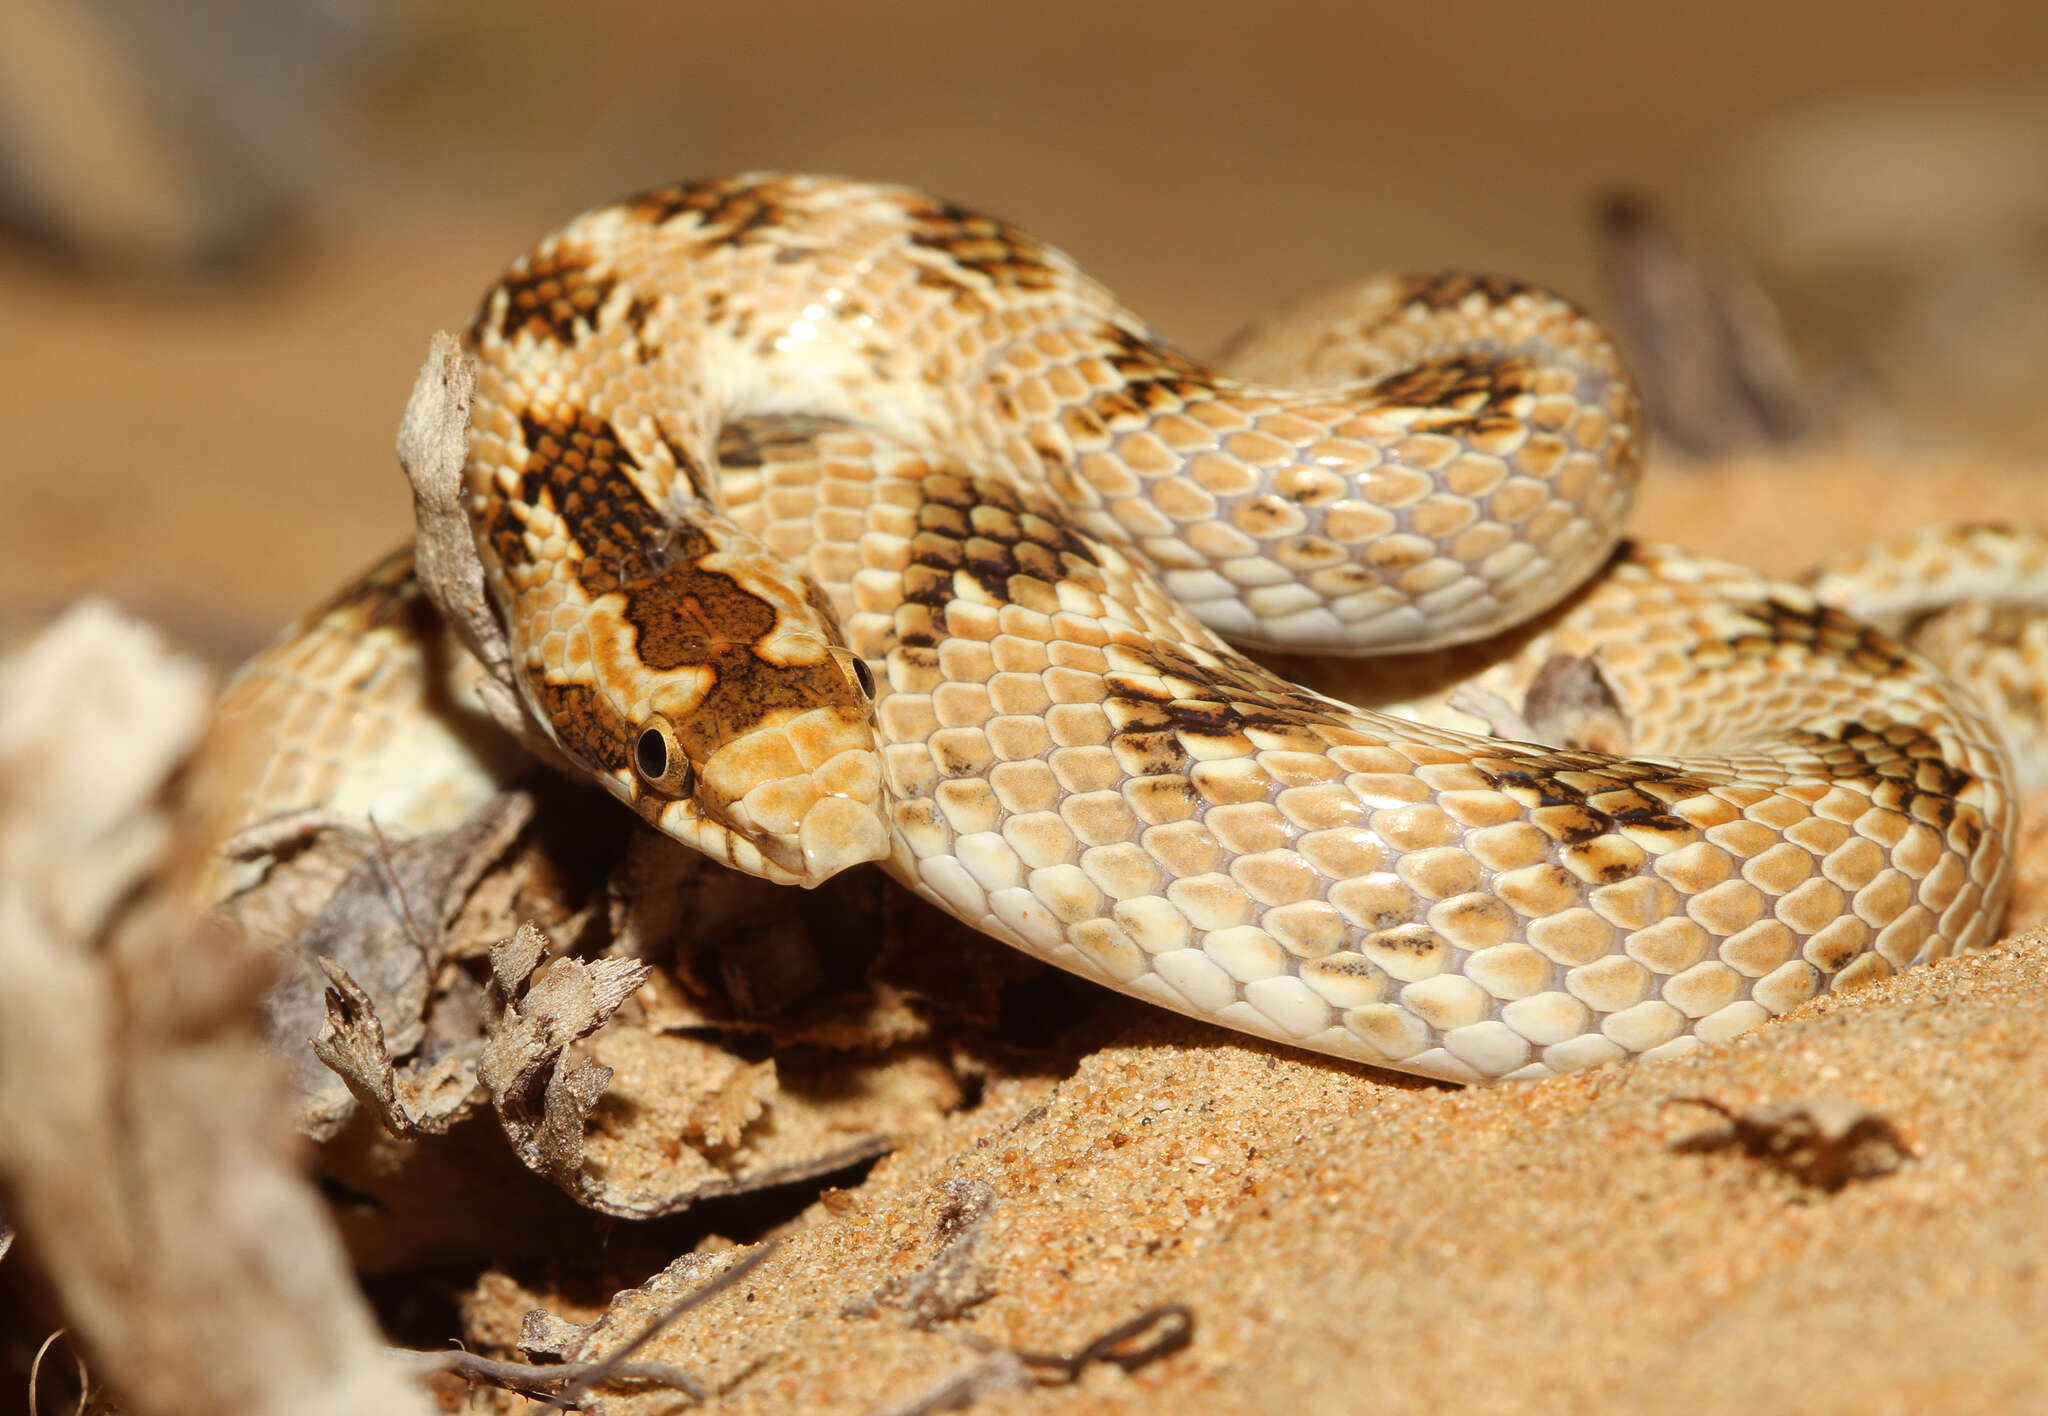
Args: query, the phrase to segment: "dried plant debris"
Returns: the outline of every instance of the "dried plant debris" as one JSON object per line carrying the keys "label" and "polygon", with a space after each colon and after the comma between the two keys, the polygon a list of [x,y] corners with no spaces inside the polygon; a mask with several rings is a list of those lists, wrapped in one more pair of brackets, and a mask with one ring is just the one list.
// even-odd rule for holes
{"label": "dried plant debris", "polygon": [[1072,1354],[1042,1353],[998,1347],[971,1333],[961,1333],[962,1340],[981,1355],[972,1365],[950,1372],[908,1401],[887,1408],[876,1416],[924,1416],[928,1413],[966,1409],[985,1396],[1035,1385],[1063,1385],[1078,1381],[1091,1365],[1109,1365],[1129,1374],[1186,1348],[1194,1337],[1193,1309],[1177,1302],[1151,1308],[1102,1333]]}
{"label": "dried plant debris", "polygon": [[[588,1324],[572,1324],[541,1308],[528,1309],[522,1320],[518,1350],[527,1355],[594,1369],[625,1361],[670,1328],[681,1317],[752,1274],[780,1248],[779,1240],[770,1239],[747,1250],[732,1249],[684,1254],[639,1287],[616,1293],[604,1312]],[[620,1329],[629,1314],[636,1320],[637,1332],[621,1342]],[[651,1303],[660,1305],[651,1321],[642,1316]]]}
{"label": "dried plant debris", "polygon": [[170,651],[157,633],[102,602],[87,600],[0,662],[0,843],[0,860],[25,892],[49,911],[48,923],[72,931],[106,918],[169,846],[169,822],[157,805],[193,741],[212,689],[201,666]]}
{"label": "dried plant debris", "polygon": [[1620,755],[1630,750],[1632,735],[1628,715],[1596,659],[1575,654],[1553,654],[1536,673],[1526,693],[1523,712],[1538,741],[1563,748]]}
{"label": "dried plant debris", "polygon": [[[1009,983],[1043,971],[890,890],[876,872],[851,872],[812,892],[789,891],[722,868],[642,828],[595,794],[545,786],[532,818],[488,814],[445,836],[380,846],[359,860],[350,893],[317,912],[326,935],[374,962],[369,984],[350,961],[317,964],[317,1014],[302,981],[280,1038],[318,1037],[305,1055],[322,1073],[308,1088],[308,1127],[335,1143],[330,1174],[350,1191],[375,1197],[390,1234],[417,1230],[393,1166],[444,1167],[448,1159],[369,1153],[376,1145],[340,1127],[364,1106],[393,1138],[426,1142],[487,1104],[496,1110],[520,1160],[590,1208],[630,1218],[668,1214],[701,1200],[829,1173],[874,1156],[959,1106],[981,1065],[952,1035],[984,1033]],[[531,990],[504,943],[524,921],[545,931],[563,979]],[[608,1021],[557,1014],[557,988],[591,968],[614,979]],[[943,1018],[966,1018],[967,1029],[938,1027]]]}
{"label": "dried plant debris", "polygon": [[324,958],[317,961],[328,979],[326,1024],[311,1042],[311,1052],[392,1135],[406,1139],[443,1132],[470,1113],[483,1096],[477,1069],[483,1046],[481,1042],[443,1054],[426,1067],[409,1067],[401,1077],[391,1058],[385,1031],[373,1001],[335,960]]}
{"label": "dried plant debris", "polygon": [[994,1294],[987,1273],[975,1258],[998,1202],[996,1191],[984,1181],[969,1179],[943,1181],[938,1188],[944,1199],[934,1234],[938,1249],[929,1262],[911,1274],[892,1278],[866,1298],[845,1305],[843,1315],[850,1318],[872,1317],[886,1307],[900,1308],[908,1314],[911,1327],[928,1330],[957,1317]]}
{"label": "dried plant debris", "polygon": [[636,832],[612,880],[612,931],[621,952],[666,959],[669,966],[642,1000],[646,1025],[668,1031],[711,1029],[772,1037],[778,1045],[872,1052],[933,1037],[937,1013],[986,1033],[999,1021],[1003,992],[1017,982],[1046,976],[1046,967],[942,914],[868,869],[843,872],[813,890],[798,891],[737,873],[649,832]]}
{"label": "dried plant debris", "polygon": [[583,1142],[584,1168],[573,1194],[592,1208],[623,1217],[648,1217],[675,1212],[698,1201],[829,1174],[889,1151],[899,1138],[931,1124],[960,1105],[965,1090],[953,1066],[933,1049],[909,1048],[855,1061],[811,1051],[776,1058],[771,1068],[749,1061],[719,1041],[613,1026],[591,1039],[590,1057],[612,1071],[611,1086],[596,1107]]}
{"label": "dried plant debris", "polygon": [[1004,1392],[1030,1388],[1035,1383],[1023,1360],[1006,1349],[996,1348],[983,1353],[970,1364],[947,1374],[909,1400],[880,1409],[873,1416],[928,1416],[932,1413],[965,1410],[984,1398]]}
{"label": "dried plant debris", "polygon": [[1824,411],[1809,394],[1771,302],[1755,284],[1733,270],[1704,263],[1688,252],[1668,223],[1639,194],[1617,191],[1603,199],[1595,221],[1615,308],[1643,383],[1647,408],[1658,442],[1702,458],[1796,442],[1823,422]]}
{"label": "dried plant debris", "polygon": [[1189,1346],[1195,1333],[1193,1311],[1187,1304],[1173,1303],[1153,1307],[1102,1333],[1072,1354],[1052,1354],[1018,1351],[1015,1356],[1032,1368],[1042,1383],[1057,1384],[1076,1382],[1090,1365],[1105,1364],[1129,1374]]}
{"label": "dried plant debris", "polygon": [[1727,1122],[1675,1141],[1673,1149],[1693,1153],[1738,1148],[1807,1186],[1833,1192],[1850,1182],[1889,1175],[1913,1154],[1890,1120],[1847,1101],[1828,1098],[1772,1103],[1738,1111],[1708,1097],[1689,1097],[1676,1100],[1710,1109]]}
{"label": "dried plant debris", "polygon": [[394,843],[378,837],[304,927],[282,947],[280,976],[265,1002],[269,1035],[279,1052],[291,1060],[302,1091],[305,1128],[318,1139],[330,1138],[349,1118],[365,1077],[337,1070],[313,1039],[334,1036],[335,968],[349,981],[342,993],[348,1011],[376,1022],[385,1063],[412,1055],[422,1041],[448,926],[483,873],[497,861],[533,815],[532,799],[516,792],[498,799],[453,830]]}
{"label": "dried plant debris", "polygon": [[1621,754],[1629,750],[1631,739],[1629,718],[1596,659],[1570,654],[1556,654],[1547,659],[1532,678],[1520,710],[1491,690],[1475,684],[1463,684],[1449,695],[1448,706],[1482,720],[1495,737],[1565,749]]}
{"label": "dried plant debris", "polygon": [[[529,1311],[522,1330],[539,1327],[563,1335],[553,1350],[541,1351],[522,1342],[522,1351],[558,1358],[552,1365],[498,1361],[463,1352],[408,1352],[403,1355],[426,1370],[451,1371],[477,1382],[548,1399],[553,1407],[598,1411],[585,1397],[600,1388],[631,1386],[679,1391],[699,1402],[712,1395],[694,1375],[672,1365],[633,1362],[633,1356],[682,1317],[747,1278],[780,1247],[771,1239],[728,1264],[710,1282],[694,1283],[705,1268],[718,1266],[713,1255],[687,1255],[690,1287],[629,1340],[598,1357],[610,1335],[603,1319],[581,1328],[559,1322],[543,1310]],[[685,1264],[680,1261],[630,1297],[653,1294]]]}
{"label": "dried plant debris", "polygon": [[251,1411],[282,1413],[425,1412],[426,1399],[383,1351],[320,1196],[301,1174],[280,1067],[261,1042],[256,1006],[272,960],[226,926],[195,926],[157,893],[170,845],[164,789],[196,736],[206,703],[202,674],[142,629],[103,609],[80,609],[0,667],[0,1103],[0,1185],[39,1268],[102,1378],[138,1416]]}
{"label": "dried plant debris", "polygon": [[631,959],[550,959],[547,936],[530,923],[492,949],[492,979],[486,993],[485,1042],[477,1071],[518,1154],[528,1166],[582,1197],[583,1125],[611,1080],[612,1070],[571,1051],[574,1043],[596,1031],[644,981],[651,966]]}
{"label": "dried plant debris", "polygon": [[476,380],[476,365],[449,331],[438,331],[431,339],[396,438],[399,461],[413,489],[416,533],[415,566],[422,586],[456,636],[484,668],[475,686],[487,714],[539,761],[562,765],[561,752],[525,711],[514,680],[509,642],[491,607],[466,507],[463,477]]}
{"label": "dried plant debris", "polygon": [[394,1069],[371,1002],[337,969],[329,993],[329,1016],[317,1050],[351,1091],[397,1137],[444,1131],[486,1095],[519,1160],[591,1209],[638,1219],[673,1212],[701,1200],[829,1173],[885,1152],[895,1135],[951,1111],[963,1097],[962,1084],[945,1060],[930,1050],[901,1049],[852,1067],[819,1055],[750,1059],[717,1040],[606,1025],[651,975],[651,965],[635,959],[552,957],[546,934],[530,923],[493,949],[478,1046],[448,1051],[428,1066]]}

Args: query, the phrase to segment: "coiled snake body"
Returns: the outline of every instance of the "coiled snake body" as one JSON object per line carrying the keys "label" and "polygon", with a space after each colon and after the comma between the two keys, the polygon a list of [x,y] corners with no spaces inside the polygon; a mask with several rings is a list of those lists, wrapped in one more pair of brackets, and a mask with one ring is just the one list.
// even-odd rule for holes
{"label": "coiled snake body", "polygon": [[[1370,281],[1246,340],[1227,378],[1171,350],[1058,252],[1007,226],[905,190],[822,178],[753,176],[660,190],[586,215],[545,240],[489,292],[469,336],[480,374],[467,473],[474,529],[523,699],[561,753],[667,833],[748,872],[806,885],[867,859],[969,924],[1052,962],[1178,1011],[1304,1047],[1456,1081],[1531,1077],[1728,1038],[1816,993],[1990,941],[2003,911],[2013,810],[1999,736],[1959,690],[1894,640],[1796,588],[1657,546],[1614,552],[1640,455],[1635,396],[1600,329],[1556,296],[1498,279],[1438,275]],[[1475,695],[1394,717],[1312,692],[1224,641],[1285,653],[1435,650],[1439,676],[1505,632]],[[305,690],[339,634],[361,634],[362,595],[288,636],[229,696]],[[336,796],[301,761],[250,792],[244,814]],[[1486,736],[1470,707],[1523,703],[1515,736]],[[368,585],[405,586],[401,561]]]}

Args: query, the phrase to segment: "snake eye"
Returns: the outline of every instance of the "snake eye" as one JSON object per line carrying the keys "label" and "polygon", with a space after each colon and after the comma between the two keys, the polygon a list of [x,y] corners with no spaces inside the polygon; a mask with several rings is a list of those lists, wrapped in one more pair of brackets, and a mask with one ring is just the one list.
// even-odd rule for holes
{"label": "snake eye", "polygon": [[871,670],[863,659],[855,657],[852,664],[855,679],[864,695],[872,701],[876,693],[875,684]]}
{"label": "snake eye", "polygon": [[635,770],[649,788],[667,797],[680,797],[690,791],[694,778],[692,766],[677,742],[672,725],[663,717],[657,716],[647,721],[635,743],[633,757]]}

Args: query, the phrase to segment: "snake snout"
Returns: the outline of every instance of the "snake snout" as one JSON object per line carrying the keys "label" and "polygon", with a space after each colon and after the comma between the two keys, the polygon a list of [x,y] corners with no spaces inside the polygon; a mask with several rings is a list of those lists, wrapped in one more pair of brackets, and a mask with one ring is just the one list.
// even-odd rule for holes
{"label": "snake snout", "polygon": [[801,883],[807,887],[817,885],[849,866],[884,859],[890,854],[890,837],[886,821],[875,805],[844,797],[826,796],[819,799],[805,815],[797,839],[801,861]]}
{"label": "snake snout", "polygon": [[866,715],[827,705],[781,717],[723,745],[706,765],[705,786],[724,803],[714,814],[790,882],[813,887],[849,866],[886,857],[892,843],[880,759]]}

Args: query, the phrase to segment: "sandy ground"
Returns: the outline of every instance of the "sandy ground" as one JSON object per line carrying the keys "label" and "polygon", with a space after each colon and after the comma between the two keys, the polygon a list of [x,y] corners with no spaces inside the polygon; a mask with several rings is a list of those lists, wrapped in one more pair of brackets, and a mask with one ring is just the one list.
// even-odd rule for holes
{"label": "sandy ground", "polygon": [[[1188,1304],[1197,1324],[1188,1349],[1131,1375],[1097,1367],[1073,1389],[988,1395],[977,1411],[1447,1411],[1942,1412],[2039,1410],[2048,1400],[2048,1370],[2037,1337],[2048,1316],[2048,1130],[2042,1116],[2048,1037],[2039,999],[2048,981],[2048,940],[2032,935],[2001,955],[1927,967],[1847,1000],[1824,1000],[1754,1037],[1677,1062],[1601,1071],[1533,1086],[1461,1092],[1419,1087],[1142,1018],[1059,1081],[1004,1085],[945,1133],[883,1162],[864,1185],[832,1200],[763,1268],[649,1349],[727,1390],[720,1411],[893,1410],[981,1360],[974,1339],[1035,1351],[1074,1351],[1099,1332],[1162,1302]],[[1896,1173],[1825,1194],[1740,1153],[1688,1154],[1672,1143],[1717,1125],[1699,1097],[1730,1106],[1829,1096],[1867,1107],[1896,1126],[1912,1156]],[[975,1260],[988,1298],[957,1321],[920,1333],[895,1311],[849,1320],[845,1306],[932,1260],[945,1181],[984,1181],[1000,1199]]]}
{"label": "sandy ground", "polygon": [[[1066,1067],[997,1076],[977,1104],[806,1209],[762,1268],[646,1351],[699,1372],[726,1411],[873,1412],[927,1408],[951,1374],[979,1373],[975,1411],[2024,1411],[2048,1409],[2048,936],[2026,935],[1993,955],[1923,968],[1687,1059],[1464,1093],[1245,1042],[1120,1002],[1103,1007]],[[765,53],[740,9],[692,24],[623,1],[552,49],[541,30],[491,29],[458,4],[437,9],[416,75],[396,86],[294,257],[252,284],[194,290],[88,279],[23,256],[0,258],[0,365],[10,552],[0,559],[0,627],[21,626],[87,589],[137,604],[224,663],[408,531],[391,432],[431,330],[456,324],[502,260],[577,205],[678,172],[778,163],[907,178],[998,208],[1071,247],[1190,347],[1206,347],[1276,302],[1375,263],[1453,260],[1519,271],[1591,294],[1584,194],[1617,177],[1658,185],[1705,219],[1728,186],[1684,167],[1829,91],[2000,85],[2042,50],[2042,21],[1987,2],[1924,15],[1743,4],[1702,29],[1644,30],[1634,13],[1582,2],[1543,32],[1484,7],[1388,15],[1334,32],[1305,4],[1252,19],[1197,5],[1144,65],[1138,15],[1063,3],[980,22],[934,2],[906,19],[935,57],[913,60],[851,35],[825,7],[773,36],[805,79],[805,104],[744,107]],[[1940,517],[2041,519],[2039,398],[2005,401],[1975,444],[1939,417],[1895,437],[1695,469],[1661,465],[1646,488],[1637,528],[1788,574],[1831,550]],[[1693,1097],[1732,1107],[1840,1098],[1896,1127],[1907,1155],[1893,1172],[1826,1191],[1741,1152],[1673,1149],[1720,1120]],[[1195,1315],[1189,1346],[1129,1375],[1098,1363],[1067,1387],[1007,1388],[990,1348],[1069,1353],[1128,1317],[1169,1302]],[[979,1302],[921,1327],[899,1303],[850,1317],[848,1307],[934,1263],[947,1182],[982,1181],[996,1199],[962,1264]],[[473,1340],[507,1340],[529,1306],[595,1316],[539,1278],[463,1276]],[[1306,77],[1271,99],[1271,65],[1245,60],[1275,36],[1316,38]],[[2027,920],[2040,920],[2048,854],[2036,840],[2022,872]],[[1007,55],[988,83],[960,78],[961,54]],[[1470,50],[1445,86],[1442,36],[1454,28]],[[612,1399],[613,1413],[677,1410],[671,1398]],[[1779,49],[1759,61],[1745,37],[1770,30]],[[1341,190],[1307,217],[1300,191]],[[536,92],[574,122],[536,117]],[[1512,83],[1456,78],[1489,65]]]}

